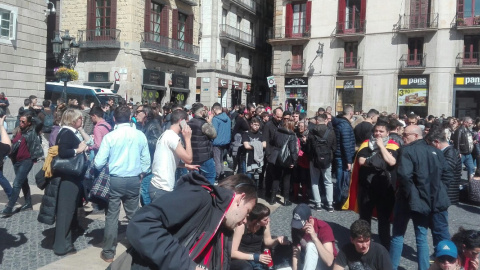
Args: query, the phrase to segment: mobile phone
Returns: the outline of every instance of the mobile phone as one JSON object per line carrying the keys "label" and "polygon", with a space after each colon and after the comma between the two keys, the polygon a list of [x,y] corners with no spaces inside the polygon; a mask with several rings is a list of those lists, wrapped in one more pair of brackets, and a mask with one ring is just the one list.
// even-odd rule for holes
{"label": "mobile phone", "polygon": [[184,119],[180,121],[180,126],[182,130],[185,128],[187,124],[185,120]]}

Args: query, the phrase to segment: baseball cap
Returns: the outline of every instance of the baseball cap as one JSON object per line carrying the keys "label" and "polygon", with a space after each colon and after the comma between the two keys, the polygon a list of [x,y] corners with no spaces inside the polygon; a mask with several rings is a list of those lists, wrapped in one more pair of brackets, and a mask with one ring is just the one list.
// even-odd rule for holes
{"label": "baseball cap", "polygon": [[307,222],[311,215],[311,210],[309,206],[305,204],[298,204],[293,211],[293,216],[291,224],[291,227],[297,229],[302,229]]}
{"label": "baseball cap", "polygon": [[455,245],[452,241],[448,240],[443,240],[439,242],[435,250],[435,255],[437,258],[443,256],[449,256],[455,258],[457,258],[458,255],[456,246]]}

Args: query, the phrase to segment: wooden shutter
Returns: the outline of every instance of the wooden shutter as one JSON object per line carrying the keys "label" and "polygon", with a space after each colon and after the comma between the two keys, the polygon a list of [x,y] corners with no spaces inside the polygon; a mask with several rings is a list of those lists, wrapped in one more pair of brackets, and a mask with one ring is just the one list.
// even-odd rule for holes
{"label": "wooden shutter", "polygon": [[[456,0],[458,1],[457,4],[457,18],[462,18],[463,20],[464,16],[464,0]],[[469,1],[471,0],[466,0]]]}
{"label": "wooden shutter", "polygon": [[[145,0],[145,6],[144,23],[144,32],[149,33],[151,30],[151,0]],[[144,34],[146,35],[145,37],[147,40],[148,34]]]}
{"label": "wooden shutter", "polygon": [[95,29],[96,8],[96,4],[95,0],[88,0],[87,5],[87,30],[91,30]]}
{"label": "wooden shutter", "polygon": [[345,24],[346,6],[346,0],[339,0],[338,15],[338,21],[337,32],[344,32],[345,28]]}
{"label": "wooden shutter", "polygon": [[312,2],[310,1],[309,0],[306,4],[306,24],[304,33],[310,33],[311,31],[311,18]]}
{"label": "wooden shutter", "polygon": [[361,0],[360,21],[359,29],[357,29],[361,32],[365,31],[365,27],[366,11],[366,4],[367,0]]}
{"label": "wooden shutter", "polygon": [[166,6],[163,6],[161,13],[161,17],[160,34],[161,36],[168,37],[169,23],[169,7],[165,5]]}
{"label": "wooden shutter", "polygon": [[286,6],[286,18],[285,31],[285,35],[286,37],[290,37],[292,36],[293,26],[293,8],[291,3],[288,3]]}
{"label": "wooden shutter", "polygon": [[178,11],[177,9],[173,9],[172,14],[172,39],[174,40],[178,40]]}
{"label": "wooden shutter", "polygon": [[[111,11],[110,24],[110,28],[112,29],[116,29],[116,23],[117,15],[116,17],[117,11],[117,0],[111,0]],[[117,34],[115,33],[114,33],[115,35]]]}
{"label": "wooden shutter", "polygon": [[9,40],[16,40],[16,30],[17,18],[17,14],[14,12],[10,11],[9,28]]}
{"label": "wooden shutter", "polygon": [[186,27],[185,36],[185,43],[192,44],[193,44],[193,28],[194,16],[192,15],[188,15],[186,20],[186,24],[185,29]]}

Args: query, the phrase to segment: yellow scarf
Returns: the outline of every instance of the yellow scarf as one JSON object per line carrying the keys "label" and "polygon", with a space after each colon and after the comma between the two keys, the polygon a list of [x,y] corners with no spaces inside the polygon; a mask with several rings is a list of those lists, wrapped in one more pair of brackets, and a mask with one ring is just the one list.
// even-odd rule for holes
{"label": "yellow scarf", "polygon": [[53,173],[51,169],[51,163],[54,157],[58,155],[58,146],[56,145],[51,147],[48,150],[48,154],[46,158],[42,169],[45,171],[45,178],[51,178],[53,175]]}

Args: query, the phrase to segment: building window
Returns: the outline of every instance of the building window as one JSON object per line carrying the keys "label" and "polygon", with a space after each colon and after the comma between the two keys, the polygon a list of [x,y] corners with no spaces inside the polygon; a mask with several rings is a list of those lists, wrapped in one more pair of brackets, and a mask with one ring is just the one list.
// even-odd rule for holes
{"label": "building window", "polygon": [[5,41],[3,42],[10,40],[15,40],[16,38],[16,27],[17,9],[12,7],[5,6],[0,4],[0,42]]}
{"label": "building window", "polygon": [[294,71],[300,71],[302,70],[303,62],[303,46],[301,45],[297,45],[299,46],[292,46],[292,63],[291,70]]}
{"label": "building window", "polygon": [[310,33],[311,13],[311,7],[312,1],[302,2],[288,3],[286,6],[286,25],[285,29],[286,33],[285,32],[286,37],[302,37],[306,36]]}
{"label": "building window", "polygon": [[356,68],[357,66],[358,52],[358,42],[346,42],[345,45],[345,53],[344,57],[345,57],[344,63],[344,67],[347,68]]}
{"label": "building window", "polygon": [[480,36],[465,36],[464,39],[464,56],[463,63],[467,65],[476,64],[474,65],[478,64],[479,53],[480,41]]}
{"label": "building window", "polygon": [[339,0],[338,21],[337,32],[343,33],[347,33],[364,32],[364,26],[366,11],[366,0]]}
{"label": "building window", "polygon": [[88,3],[88,30],[87,39],[106,39],[110,38],[115,39],[116,37],[116,31],[112,31],[112,29],[116,29],[116,0],[89,0]]}
{"label": "building window", "polygon": [[[468,18],[472,19],[476,17],[476,16],[480,16],[480,0],[459,0],[458,3],[458,4],[460,8],[463,2],[463,13],[464,17],[464,18]],[[462,11],[462,10],[460,10],[458,11]]]}
{"label": "building window", "polygon": [[293,12],[293,23],[292,27],[293,27],[292,33],[295,35],[296,34],[300,34],[304,33],[306,20],[306,3],[301,3],[303,4],[292,4]]}
{"label": "building window", "polygon": [[225,24],[223,25],[227,24],[227,19],[228,11],[226,9],[222,9],[222,24]]}
{"label": "building window", "polygon": [[423,58],[423,38],[409,38],[408,43],[408,56],[407,65],[410,66],[417,66],[421,65]]}
{"label": "building window", "polygon": [[96,3],[96,7],[95,28],[95,35],[98,36],[102,36],[107,35],[107,30],[108,32],[111,28],[111,4],[110,0],[97,0]]}
{"label": "building window", "polygon": [[150,23],[151,30],[153,33],[155,37],[155,41],[157,41],[158,42],[160,37],[159,37],[161,30],[161,18],[162,10],[164,6],[154,2],[151,2],[151,6]]}
{"label": "building window", "polygon": [[178,18],[178,33],[177,35],[179,43],[178,42],[180,50],[181,49],[185,49],[185,40],[186,42],[185,36],[186,28],[187,15],[182,13],[179,13]]}

